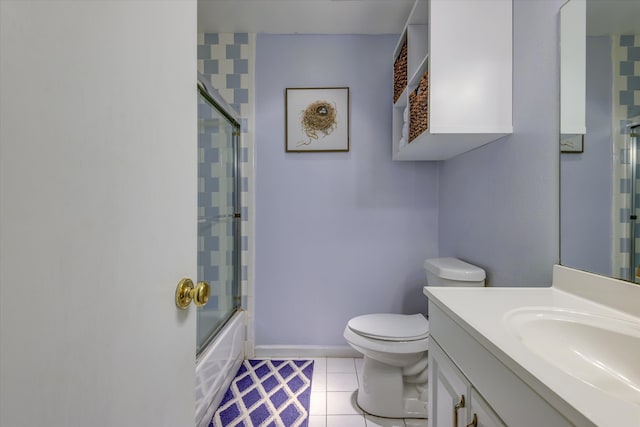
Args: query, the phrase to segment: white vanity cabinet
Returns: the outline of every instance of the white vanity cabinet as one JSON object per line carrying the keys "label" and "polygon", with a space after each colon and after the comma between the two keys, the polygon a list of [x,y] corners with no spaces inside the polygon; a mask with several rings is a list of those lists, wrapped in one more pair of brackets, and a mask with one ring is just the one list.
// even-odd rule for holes
{"label": "white vanity cabinet", "polygon": [[430,386],[429,412],[428,426],[433,427],[506,427],[494,411],[448,357],[433,338],[429,345],[429,370]]}
{"label": "white vanity cabinet", "polygon": [[[429,305],[430,342],[429,347],[429,416],[428,423],[429,427],[458,427],[473,426],[494,427],[503,426],[526,427],[568,427],[576,425],[570,421],[531,388],[526,381],[516,375],[458,324],[441,307],[430,300]],[[454,411],[458,415],[457,425],[454,422]],[[464,394],[464,409],[461,403]],[[578,425],[593,425],[588,423]],[[456,411],[456,405],[460,406]]]}
{"label": "white vanity cabinet", "polygon": [[469,409],[469,413],[471,417],[471,420],[468,426],[477,427],[507,427],[489,405],[475,389],[472,389]]}
{"label": "white vanity cabinet", "polygon": [[500,138],[512,132],[512,0],[416,0],[394,54],[394,70],[393,141],[392,156],[394,160],[443,160]]}

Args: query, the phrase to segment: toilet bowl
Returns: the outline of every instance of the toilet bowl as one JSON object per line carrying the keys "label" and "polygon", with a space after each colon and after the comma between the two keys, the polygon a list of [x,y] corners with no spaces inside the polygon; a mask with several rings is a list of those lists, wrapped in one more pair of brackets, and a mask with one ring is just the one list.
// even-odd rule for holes
{"label": "toilet bowl", "polygon": [[[427,386],[429,326],[428,320],[421,314],[408,315],[404,314],[379,313],[358,316],[350,320],[344,330],[344,337],[351,347],[364,355],[363,369],[359,374],[359,385],[356,401],[362,410],[376,416],[392,418],[427,418]],[[427,286],[484,286],[485,273],[482,269],[455,258],[438,258],[425,260],[424,267],[427,274]]]}

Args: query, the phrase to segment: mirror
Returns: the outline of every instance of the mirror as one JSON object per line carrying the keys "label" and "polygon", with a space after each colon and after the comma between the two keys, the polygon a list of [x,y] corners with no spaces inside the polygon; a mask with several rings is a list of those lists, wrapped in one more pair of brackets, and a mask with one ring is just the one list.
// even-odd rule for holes
{"label": "mirror", "polygon": [[638,150],[640,127],[640,0],[568,0],[560,11],[561,102],[560,169],[560,261],[562,265],[599,274],[640,283],[640,154]]}

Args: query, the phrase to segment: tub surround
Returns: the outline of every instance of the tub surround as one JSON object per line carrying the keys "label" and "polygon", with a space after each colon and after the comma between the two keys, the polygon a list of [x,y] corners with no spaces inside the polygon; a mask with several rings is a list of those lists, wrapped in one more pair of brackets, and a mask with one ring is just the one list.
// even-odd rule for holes
{"label": "tub surround", "polygon": [[220,332],[214,341],[210,343],[197,360],[196,369],[196,386],[195,419],[196,427],[207,427],[215,411],[225,394],[245,356],[246,326],[246,312],[242,310],[237,312],[233,316]]}
{"label": "tub surround", "polygon": [[[254,331],[254,290],[253,286],[254,252],[254,224],[255,220],[254,203],[254,154],[255,116],[254,112],[255,48],[255,34],[241,33],[198,33],[198,77],[207,87],[210,93],[215,93],[239,115],[238,121],[241,125],[240,152],[240,173],[241,179],[240,204],[242,208],[241,235],[241,303],[247,319],[247,353],[250,357],[253,353]],[[227,292],[223,288],[219,292]]]}
{"label": "tub surround", "polygon": [[[466,335],[482,351],[488,352],[502,367],[505,372],[509,371],[540,398],[549,406],[551,423],[545,425],[588,425],[607,426],[640,425],[640,407],[630,399],[626,401],[580,380],[547,362],[526,347],[514,334],[505,318],[507,313],[527,307],[546,307],[587,313],[634,322],[640,329],[640,286],[557,265],[553,272],[553,286],[545,288],[449,288],[425,287],[424,291],[432,307],[430,320],[433,340],[439,341],[440,336],[446,343],[438,342],[449,356],[507,425],[526,425],[526,416],[513,423],[518,414],[512,409],[519,407],[518,402],[500,402],[499,395],[515,401],[521,393],[505,394],[498,389],[502,388],[495,377],[493,386],[483,388],[483,375],[475,371],[482,367],[482,356],[475,361],[463,353],[460,346],[446,336],[453,334]],[[523,410],[530,410],[531,402],[524,402]],[[499,405],[511,407],[502,412]],[[564,424],[558,414],[566,419]]]}

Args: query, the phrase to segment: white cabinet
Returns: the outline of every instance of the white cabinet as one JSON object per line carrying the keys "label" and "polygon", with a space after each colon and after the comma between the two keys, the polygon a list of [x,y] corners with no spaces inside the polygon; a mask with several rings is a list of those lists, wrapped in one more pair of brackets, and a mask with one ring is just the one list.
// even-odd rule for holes
{"label": "white cabinet", "polygon": [[[393,145],[392,154],[394,160],[443,160],[500,138],[512,132],[512,0],[416,0],[394,54],[394,88],[400,83],[402,91],[395,89],[393,111]],[[406,59],[399,59],[406,42]],[[406,67],[396,67],[398,63],[406,63]],[[398,78],[406,69],[406,78]]]}
{"label": "white cabinet", "polygon": [[[429,395],[428,399],[429,427],[453,427],[453,412],[456,405],[460,402],[462,393],[465,397],[465,409],[458,409],[458,423],[456,427],[475,426],[491,427],[498,426],[531,427],[551,427],[592,426],[589,422],[572,423],[552,405],[563,407],[563,401],[548,402],[528,385],[526,381],[517,376],[489,351],[477,341],[440,307],[429,300],[429,313],[430,338],[429,347]],[[477,421],[474,425],[474,414]],[[534,377],[527,381],[535,381]]]}
{"label": "white cabinet", "polygon": [[429,351],[429,374],[430,382],[429,415],[428,426],[433,427],[505,427],[505,425],[477,391],[448,357],[435,341],[431,339]]}
{"label": "white cabinet", "polygon": [[448,359],[432,339],[429,344],[429,363],[428,367],[429,385],[429,398],[428,402],[429,406],[428,412],[429,416],[428,422],[430,427],[443,426],[453,426],[457,427],[466,426],[466,417],[460,415],[462,408],[466,408],[466,399],[468,398],[470,390],[470,384]]}
{"label": "white cabinet", "polygon": [[478,427],[507,427],[490,406],[474,388],[472,388],[471,393],[470,404],[468,413],[472,416],[470,422],[467,426]]}

